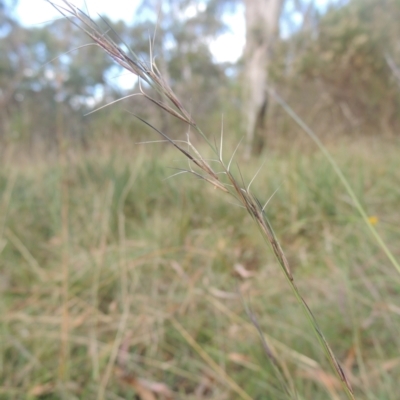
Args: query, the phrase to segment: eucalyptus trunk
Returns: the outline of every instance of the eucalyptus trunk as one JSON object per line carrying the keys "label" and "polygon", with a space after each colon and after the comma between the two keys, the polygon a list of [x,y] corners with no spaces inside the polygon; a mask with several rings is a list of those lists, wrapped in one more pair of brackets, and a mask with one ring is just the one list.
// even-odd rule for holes
{"label": "eucalyptus trunk", "polygon": [[279,21],[284,0],[245,0],[246,42],[244,54],[245,61],[244,70],[244,119],[247,142],[246,149],[246,155],[248,158],[252,154],[260,154],[265,144],[267,132],[266,131],[266,120],[268,101],[267,85],[268,81],[268,68],[272,58],[272,52],[274,43],[279,35]]}

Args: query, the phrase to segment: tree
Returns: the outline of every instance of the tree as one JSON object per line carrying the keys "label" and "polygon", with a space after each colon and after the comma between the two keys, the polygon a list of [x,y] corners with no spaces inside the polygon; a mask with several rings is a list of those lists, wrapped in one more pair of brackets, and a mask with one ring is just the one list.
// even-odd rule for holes
{"label": "tree", "polygon": [[[301,53],[297,54],[293,61],[293,79],[309,88],[318,86],[318,92],[323,92],[327,101],[311,100],[333,113],[336,127],[341,119],[346,129],[352,132],[398,134],[400,99],[397,82],[393,72],[395,65],[400,65],[399,34],[400,4],[398,0],[387,0],[378,2],[374,0],[352,0],[345,3],[336,1],[319,19],[316,32],[305,32],[304,38],[306,45]],[[312,99],[312,90],[308,90],[308,101]]]}
{"label": "tree", "polygon": [[[80,137],[82,131],[81,114],[91,109],[91,103],[98,101],[99,93],[104,92],[106,75],[113,62],[93,46],[81,47],[87,44],[87,38],[85,34],[65,20],[57,20],[44,27],[27,28],[20,25],[13,15],[10,3],[0,1],[0,139],[6,139],[12,136],[13,140],[26,138],[36,141],[44,139],[46,143],[52,143],[54,138],[54,116],[57,103],[63,103],[63,112],[67,115],[69,132]],[[68,52],[78,47],[80,51]],[[61,88],[60,79],[64,82]]]}
{"label": "tree", "polygon": [[0,138],[3,136],[6,129],[9,111],[9,104],[13,102],[16,91],[23,78],[23,72],[25,65],[22,48],[23,48],[24,34],[23,30],[13,16],[13,12],[16,2],[8,2],[4,0],[0,0],[0,65]]}
{"label": "tree", "polygon": [[[209,47],[210,41],[227,28],[221,17],[224,13],[235,9],[236,0],[206,0],[201,2],[192,0],[142,0],[138,15],[138,22],[134,27],[136,33],[142,32],[143,41],[140,47],[144,54],[142,58],[146,59],[146,55],[149,51],[149,33],[156,33],[152,39],[152,54],[159,70],[183,102],[187,102],[200,118],[206,116],[208,120],[212,112],[220,107],[219,89],[227,80],[224,69],[226,67],[215,62]],[[165,128],[165,113],[160,112],[161,125]]]}
{"label": "tree", "polygon": [[244,105],[243,109],[247,142],[246,155],[248,157],[252,154],[260,154],[265,144],[265,120],[268,102],[267,86],[268,76],[268,67],[271,60],[274,43],[279,35],[279,22],[284,0],[245,0],[246,42],[244,53],[244,77],[245,81],[244,98]]}

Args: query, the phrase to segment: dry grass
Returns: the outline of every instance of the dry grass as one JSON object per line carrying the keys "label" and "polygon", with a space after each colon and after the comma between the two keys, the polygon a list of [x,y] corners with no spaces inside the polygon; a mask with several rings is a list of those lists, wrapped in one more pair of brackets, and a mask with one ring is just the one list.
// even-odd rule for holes
{"label": "dry grass", "polygon": [[[70,377],[61,387],[57,377],[62,315],[62,263],[60,171],[55,165],[4,166],[1,177],[3,242],[5,246],[1,254],[2,309],[1,398],[25,398],[26,393],[45,398],[129,398],[148,389],[157,398],[201,398],[236,398],[235,383],[251,398],[287,398],[280,379],[261,350],[257,332],[246,314],[238,287],[254,313],[271,350],[279,362],[285,382],[303,398],[341,398],[339,380],[330,374],[323,356],[271,253],[265,252],[263,242],[244,211],[231,205],[211,187],[183,176],[163,181],[170,173],[165,167],[177,164],[172,151],[153,154],[158,148],[124,147],[127,156],[116,159],[93,148],[93,154],[71,156],[66,178],[69,185],[70,272],[69,317]],[[283,151],[270,154],[256,184],[259,193],[271,193],[280,185],[280,189],[268,207],[274,225],[295,269],[296,278],[329,341],[345,367],[358,398],[396,399],[399,372],[398,276],[370,238],[322,156]],[[398,178],[395,147],[381,144],[371,151],[366,144],[355,147],[350,154],[336,147],[333,151],[370,214],[379,217],[378,228],[392,248],[399,238],[398,190],[387,191]],[[245,179],[257,170],[257,164],[249,164],[243,172]]]}

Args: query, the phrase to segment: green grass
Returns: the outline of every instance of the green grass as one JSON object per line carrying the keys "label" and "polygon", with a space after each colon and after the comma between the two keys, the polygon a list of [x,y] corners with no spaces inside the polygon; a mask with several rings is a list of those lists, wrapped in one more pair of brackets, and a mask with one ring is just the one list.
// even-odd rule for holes
{"label": "green grass", "polygon": [[[167,147],[125,146],[124,151],[112,153],[95,149],[85,154],[76,151],[64,170],[49,160],[3,161],[0,176],[0,335],[0,399],[45,398],[80,398],[133,399],[142,386],[135,378],[167,384],[176,399],[221,398],[240,398],[232,387],[236,384],[253,399],[287,399],[280,380],[263,351],[257,332],[245,312],[244,301],[250,306],[279,362],[287,385],[295,387],[300,399],[341,399],[342,391],[321,350],[272,253],[268,250],[245,210],[228,203],[226,196],[193,176],[183,175],[163,180],[176,172],[167,168],[185,165],[185,161],[177,162],[175,152]],[[279,187],[267,208],[268,217],[294,270],[295,278],[329,343],[348,373],[357,399],[397,399],[400,373],[399,302],[400,278],[371,236],[344,189],[323,155],[308,150],[283,147],[267,153],[265,164],[253,185],[254,194],[265,200]],[[400,237],[398,143],[347,141],[329,147],[369,215],[378,217],[377,229],[398,259],[400,254],[398,245]],[[63,250],[68,252],[68,355],[59,357],[63,316]],[[62,243],[62,181],[67,186],[69,243]],[[246,163],[242,173],[248,183],[262,162]],[[253,275],[249,278],[236,278],[235,267],[240,264]],[[60,364],[64,366],[66,379],[61,379]]]}

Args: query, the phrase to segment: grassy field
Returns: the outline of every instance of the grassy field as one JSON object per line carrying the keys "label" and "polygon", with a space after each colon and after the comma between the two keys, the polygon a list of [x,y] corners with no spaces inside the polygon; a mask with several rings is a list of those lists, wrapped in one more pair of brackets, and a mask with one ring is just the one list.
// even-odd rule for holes
{"label": "grassy field", "polygon": [[[264,242],[250,217],[219,191],[192,176],[182,175],[164,180],[177,171],[169,168],[186,165],[171,148],[158,145],[134,146],[116,142],[95,146],[89,151],[70,151],[64,167],[50,157],[29,157],[15,153],[2,157],[0,179],[0,399],[237,399],[286,399],[285,386],[296,390],[299,399],[341,399],[345,396],[268,246]],[[267,207],[267,214],[291,265],[299,287],[332,348],[348,375],[357,399],[398,400],[400,373],[400,277],[377,245],[327,161],[319,152],[286,144],[267,150],[262,159],[244,163],[238,158],[244,178],[248,183],[265,158],[265,163],[252,188],[258,197],[266,200],[278,189]],[[399,142],[342,139],[328,146],[375,225],[396,257],[400,258],[400,193]],[[244,308],[250,307],[278,361],[282,375],[278,375],[264,351],[257,331]]]}

